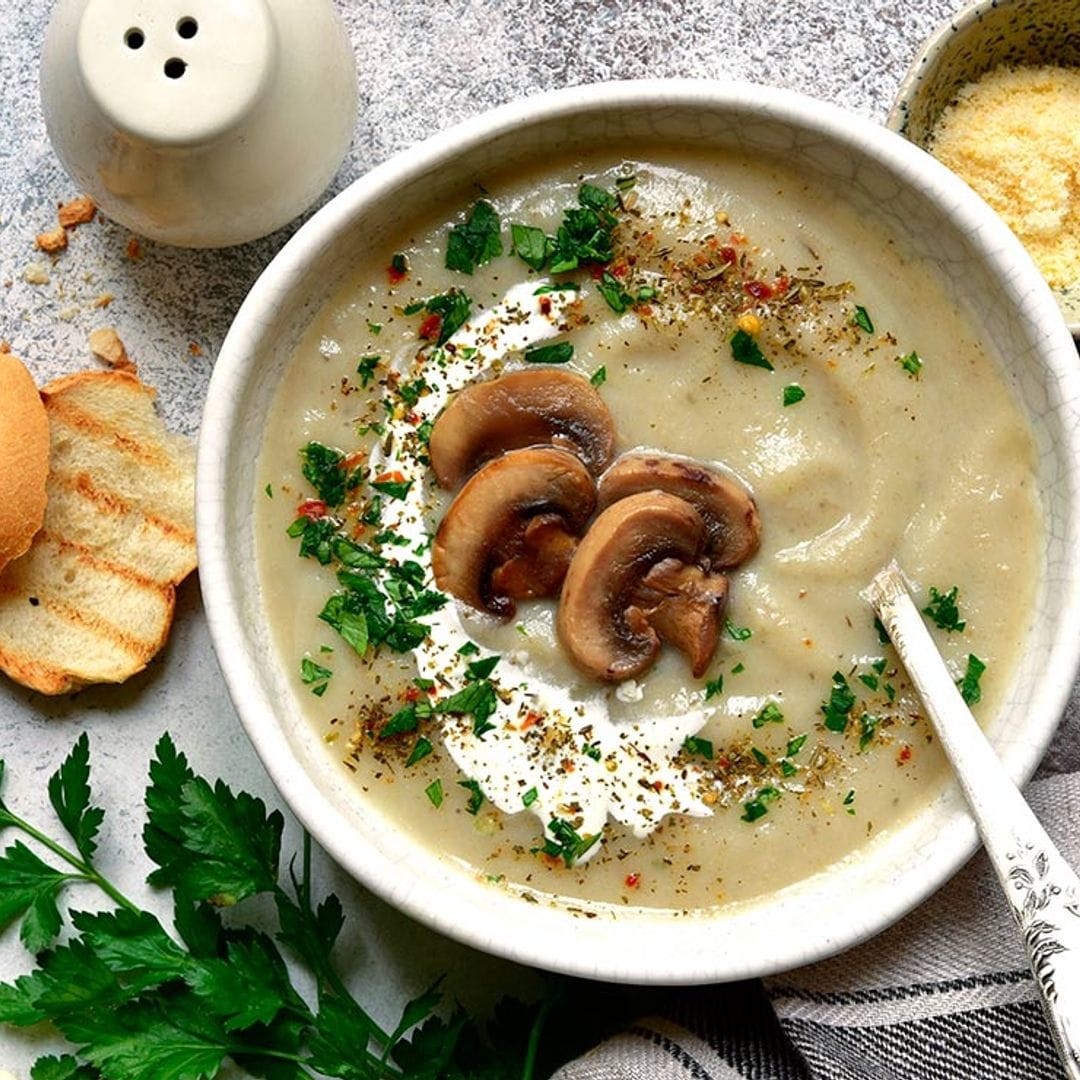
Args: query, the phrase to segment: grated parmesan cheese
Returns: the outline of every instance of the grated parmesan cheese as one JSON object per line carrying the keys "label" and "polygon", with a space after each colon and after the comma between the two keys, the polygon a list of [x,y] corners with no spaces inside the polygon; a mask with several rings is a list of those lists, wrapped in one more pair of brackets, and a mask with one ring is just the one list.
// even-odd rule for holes
{"label": "grated parmesan cheese", "polygon": [[1001,215],[1025,246],[1050,284],[1060,290],[1080,281],[1080,69],[1049,67],[996,68],[960,91],[956,102],[945,110],[933,132],[927,149],[968,183]]}

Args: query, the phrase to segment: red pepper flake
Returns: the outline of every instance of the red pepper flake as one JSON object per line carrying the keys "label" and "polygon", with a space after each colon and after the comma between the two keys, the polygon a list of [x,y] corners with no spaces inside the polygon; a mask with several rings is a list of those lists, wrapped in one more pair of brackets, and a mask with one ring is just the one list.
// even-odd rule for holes
{"label": "red pepper flake", "polygon": [[911,746],[904,745],[900,750],[897,756],[897,762],[903,764],[909,762],[913,756]]}
{"label": "red pepper flake", "polygon": [[527,730],[535,725],[540,721],[541,717],[539,713],[532,711],[528,712],[519,729],[519,730],[523,731]]}
{"label": "red pepper flake", "polygon": [[439,335],[442,325],[442,316],[436,314],[432,314],[423,320],[418,331],[418,335],[421,339],[428,340],[436,339]]}
{"label": "red pepper flake", "polygon": [[550,314],[552,306],[550,297],[545,295],[540,298],[539,305],[540,313],[546,316]]}
{"label": "red pepper flake", "polygon": [[405,483],[405,475],[399,470],[394,470],[383,473],[374,478],[374,483],[384,483],[388,482],[395,483]]}
{"label": "red pepper flake", "polygon": [[387,276],[390,284],[395,285],[400,284],[408,274],[407,269],[399,269],[391,264],[387,268]]}
{"label": "red pepper flake", "polygon": [[320,519],[327,516],[328,509],[327,505],[324,501],[315,499],[307,499],[300,503],[297,509],[298,516],[303,516],[308,518],[313,521]]}
{"label": "red pepper flake", "polygon": [[653,782],[651,786],[656,792],[660,792],[664,789],[665,785],[662,781],[657,780]]}
{"label": "red pepper flake", "polygon": [[727,769],[731,767],[731,761],[727,757],[723,757],[718,758],[717,761],[718,766],[723,769]]}
{"label": "red pepper flake", "polygon": [[626,265],[622,263],[611,265],[610,272],[616,278],[621,279],[625,277],[628,271],[628,269]]}
{"label": "red pepper flake", "polygon": [[720,247],[719,254],[725,263],[732,264],[736,263],[738,260],[738,255],[735,249],[730,246]]}
{"label": "red pepper flake", "polygon": [[639,872],[632,872],[627,874],[624,880],[625,886],[629,888],[636,888],[640,881],[641,876]]}
{"label": "red pepper flake", "polygon": [[776,294],[786,294],[790,287],[790,279],[786,276],[781,275],[776,278],[773,287]]}
{"label": "red pepper flake", "polygon": [[408,703],[412,703],[416,701],[421,697],[421,693],[420,689],[414,686],[409,686],[400,697]]}
{"label": "red pepper flake", "polygon": [[606,271],[606,267],[604,265],[596,263],[591,263],[588,268],[591,275],[594,280],[600,280]]}
{"label": "red pepper flake", "polygon": [[774,291],[773,287],[764,282],[756,281],[751,280],[744,284],[744,290],[750,295],[759,300],[766,300],[771,299],[774,295]]}

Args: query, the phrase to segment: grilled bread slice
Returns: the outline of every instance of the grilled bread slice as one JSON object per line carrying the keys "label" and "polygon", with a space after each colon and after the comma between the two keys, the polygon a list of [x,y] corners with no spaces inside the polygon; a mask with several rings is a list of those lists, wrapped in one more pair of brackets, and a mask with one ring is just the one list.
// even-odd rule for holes
{"label": "grilled bread slice", "polygon": [[168,432],[154,410],[153,391],[128,372],[83,372],[61,378],[41,389],[51,435],[48,501],[43,525],[26,555],[13,561],[0,576],[0,669],[22,684],[46,694],[65,693],[91,683],[120,682],[143,669],[164,644],[172,622],[176,586],[195,566],[194,507],[194,449],[190,441]]}
{"label": "grilled bread slice", "polygon": [[6,353],[0,353],[0,573],[11,560],[26,552],[42,523],[46,505],[46,481],[49,465],[49,425],[45,410],[33,379],[21,361]]}

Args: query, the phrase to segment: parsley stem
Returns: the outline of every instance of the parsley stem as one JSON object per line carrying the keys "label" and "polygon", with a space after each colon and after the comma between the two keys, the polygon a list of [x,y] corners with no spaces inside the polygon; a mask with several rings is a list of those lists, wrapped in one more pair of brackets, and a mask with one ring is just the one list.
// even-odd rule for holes
{"label": "parsley stem", "polygon": [[118,905],[136,914],[140,913],[141,909],[127,898],[90,864],[66,849],[25,821],[4,808],[0,810],[0,827],[10,825],[20,830],[46,848],[78,871],[79,875],[68,875],[69,879],[76,877],[96,885]]}
{"label": "parsley stem", "polygon": [[555,996],[548,996],[542,1003],[531,1029],[522,1071],[522,1080],[532,1080],[536,1064],[540,1040],[545,1022],[555,1003]]}

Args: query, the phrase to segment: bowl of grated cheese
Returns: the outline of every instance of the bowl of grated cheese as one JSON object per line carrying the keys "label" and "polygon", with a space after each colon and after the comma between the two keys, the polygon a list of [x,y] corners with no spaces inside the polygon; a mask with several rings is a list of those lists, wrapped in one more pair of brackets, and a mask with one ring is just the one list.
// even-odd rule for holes
{"label": "bowl of grated cheese", "polygon": [[1073,335],[1080,336],[1080,125],[1080,0],[978,0],[945,23],[927,40],[902,82],[886,125],[934,155],[972,187],[1004,220],[1017,235],[1052,288]]}

